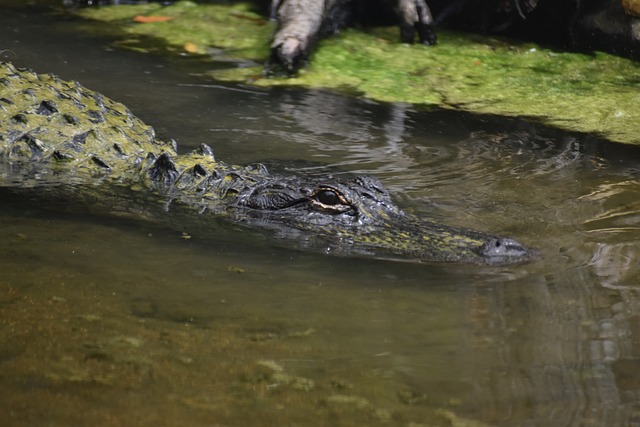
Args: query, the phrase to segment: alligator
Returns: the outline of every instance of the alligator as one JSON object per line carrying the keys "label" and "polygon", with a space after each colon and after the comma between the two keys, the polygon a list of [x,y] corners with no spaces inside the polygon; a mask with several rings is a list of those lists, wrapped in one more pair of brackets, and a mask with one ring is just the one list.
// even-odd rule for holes
{"label": "alligator", "polygon": [[271,175],[263,165],[235,166],[216,160],[210,147],[204,144],[191,153],[178,154],[175,142],[158,139],[153,129],[136,117],[123,105],[77,83],[65,81],[51,74],[42,74],[7,63],[0,63],[0,188],[28,190],[43,197],[52,194],[70,204],[82,203],[91,212],[132,217],[142,220],[172,218],[182,227],[192,224],[215,228],[220,221],[255,230],[262,230],[273,240],[290,242],[291,246],[337,255],[411,261],[503,265],[527,262],[537,258],[536,252],[511,239],[473,230],[442,225],[404,212],[393,203],[390,196],[377,179],[363,175],[348,179]]}
{"label": "alligator", "polygon": [[436,37],[433,26],[433,20],[430,9],[425,0],[401,0],[372,2],[372,0],[361,1],[345,0],[272,0],[272,17],[277,18],[278,26],[271,43],[271,55],[267,64],[267,73],[282,66],[286,72],[292,74],[304,64],[308,59],[318,38],[338,33],[353,19],[353,15],[363,14],[366,9],[389,9],[388,12],[393,12],[393,7],[387,3],[395,3],[399,22],[402,42],[412,43],[417,33],[420,42],[425,45],[432,45],[436,43]]}

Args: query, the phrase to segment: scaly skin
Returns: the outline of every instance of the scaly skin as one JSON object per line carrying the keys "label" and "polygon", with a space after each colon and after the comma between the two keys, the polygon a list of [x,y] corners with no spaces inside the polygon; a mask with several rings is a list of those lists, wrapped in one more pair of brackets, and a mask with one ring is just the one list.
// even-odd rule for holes
{"label": "scaly skin", "polygon": [[[281,68],[289,74],[293,74],[306,63],[318,39],[329,34],[336,34],[347,25],[354,8],[362,11],[372,7],[380,7],[380,5],[370,5],[365,1],[355,7],[353,0],[272,0],[272,16],[277,18],[278,26],[271,43],[271,53],[267,66],[266,72],[276,71]],[[395,0],[388,3],[395,3],[398,14],[401,33],[401,38],[404,43],[413,43],[416,32],[421,43],[427,45],[432,45],[436,43],[436,37],[433,20],[430,9],[425,0]],[[392,14],[394,8],[389,4],[387,7]]]}
{"label": "scaly skin", "polygon": [[[7,63],[0,63],[0,187],[22,189],[43,194],[53,192],[74,203],[81,202],[102,213],[125,213],[145,219],[152,217],[178,217],[183,228],[189,223],[210,226],[220,219],[251,228],[265,230],[275,237],[289,241],[294,246],[332,254],[427,262],[450,262],[484,264],[510,264],[531,261],[536,254],[513,240],[471,230],[450,227],[419,219],[400,211],[376,178],[358,177],[350,181],[271,175],[262,165],[244,167],[232,166],[216,160],[209,147],[204,145],[191,154],[177,155],[175,144],[156,139],[153,129],[134,116],[126,107],[80,85],[15,67]],[[150,209],[155,204],[163,209]]]}

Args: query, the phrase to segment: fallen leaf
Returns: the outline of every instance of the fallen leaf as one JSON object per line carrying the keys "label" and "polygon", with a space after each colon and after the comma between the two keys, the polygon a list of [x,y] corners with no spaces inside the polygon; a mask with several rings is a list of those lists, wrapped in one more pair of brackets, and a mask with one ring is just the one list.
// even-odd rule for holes
{"label": "fallen leaf", "polygon": [[197,53],[198,51],[198,45],[194,43],[190,42],[186,42],[183,46],[183,48],[186,52],[191,53]]}
{"label": "fallen leaf", "polygon": [[138,15],[133,18],[134,22],[143,23],[147,23],[164,22],[169,21],[175,18],[176,17],[170,16],[150,16]]}

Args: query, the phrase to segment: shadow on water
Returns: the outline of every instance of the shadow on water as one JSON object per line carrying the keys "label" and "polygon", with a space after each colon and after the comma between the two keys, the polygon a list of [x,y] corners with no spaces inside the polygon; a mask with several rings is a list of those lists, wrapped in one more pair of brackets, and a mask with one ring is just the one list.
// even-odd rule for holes
{"label": "shadow on water", "polygon": [[213,84],[188,73],[190,65],[108,49],[106,42],[79,35],[46,14],[7,10],[0,17],[2,59],[74,80],[122,102],[164,134],[176,138],[184,151],[207,141],[221,159],[240,164],[261,161],[282,172],[314,174],[367,173],[379,177],[404,208],[438,221],[511,235],[541,249],[545,258],[538,263],[498,269],[439,265],[424,265],[329,257],[281,248],[257,236],[222,227],[212,240],[127,219],[106,219],[71,213],[3,194],[0,209],[0,338],[0,425],[479,425],[522,426],[635,425],[640,415],[639,231],[638,150],[615,146],[588,136],[562,133],[518,121],[418,109],[404,105],[383,105],[316,91],[264,90]]}

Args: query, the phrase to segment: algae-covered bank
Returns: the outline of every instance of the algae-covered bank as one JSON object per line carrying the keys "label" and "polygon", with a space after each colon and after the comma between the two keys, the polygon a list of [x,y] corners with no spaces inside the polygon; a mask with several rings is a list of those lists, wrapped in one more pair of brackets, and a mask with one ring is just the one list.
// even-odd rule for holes
{"label": "algae-covered bank", "polygon": [[615,142],[640,144],[640,70],[637,62],[598,52],[586,54],[564,52],[508,40],[440,31],[439,45],[429,46],[399,44],[396,28],[376,28],[365,31],[347,30],[338,36],[321,41],[309,66],[295,78],[263,76],[263,65],[269,53],[269,40],[275,26],[255,12],[251,4],[215,5],[181,1],[173,5],[115,6],[77,10],[81,17],[108,23],[107,30],[120,32],[123,36],[119,45],[144,50],[161,50],[177,54],[199,54],[205,59],[230,64],[222,70],[218,64],[210,74],[211,78],[233,82],[246,82],[259,86],[283,85],[335,89],[386,102],[401,102],[481,113],[526,117],[567,130],[593,133]]}

